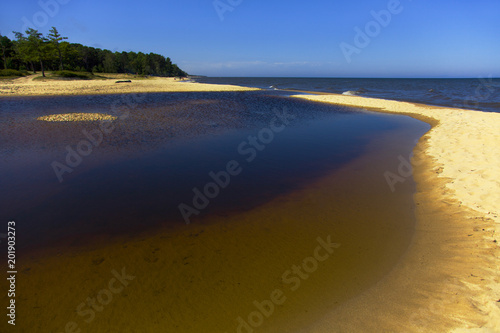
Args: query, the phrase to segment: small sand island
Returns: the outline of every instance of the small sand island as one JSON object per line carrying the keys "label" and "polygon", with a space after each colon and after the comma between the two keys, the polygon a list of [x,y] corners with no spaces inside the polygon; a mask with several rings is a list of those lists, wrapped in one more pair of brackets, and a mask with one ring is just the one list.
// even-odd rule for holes
{"label": "small sand island", "polygon": [[103,120],[112,121],[117,119],[117,117],[109,115],[96,113],[70,113],[68,114],[58,114],[39,117],[36,119],[40,121],[55,122],[81,121],[101,121]]}

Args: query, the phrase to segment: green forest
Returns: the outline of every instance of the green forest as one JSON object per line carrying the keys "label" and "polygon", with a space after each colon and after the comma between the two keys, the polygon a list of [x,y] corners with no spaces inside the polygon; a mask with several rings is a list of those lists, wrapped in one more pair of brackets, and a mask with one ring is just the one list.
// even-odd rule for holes
{"label": "green forest", "polygon": [[5,36],[0,36],[1,55],[0,60],[0,67],[4,72],[13,74],[17,71],[24,72],[28,71],[41,72],[45,77],[45,71],[71,71],[95,73],[124,73],[171,77],[183,77],[188,75],[176,65],[172,63],[170,58],[154,53],[147,54],[140,52],[118,52],[86,46],[80,44],[66,42],[68,38],[61,35],[56,28],[52,27],[47,36],[31,28],[22,33],[13,31],[16,39],[12,40]]}

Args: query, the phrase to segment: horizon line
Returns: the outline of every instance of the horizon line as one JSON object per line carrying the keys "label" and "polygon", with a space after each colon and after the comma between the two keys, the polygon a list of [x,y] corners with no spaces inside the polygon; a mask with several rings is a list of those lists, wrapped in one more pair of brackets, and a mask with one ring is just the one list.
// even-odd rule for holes
{"label": "horizon line", "polygon": [[[314,79],[318,78],[319,79],[476,79],[485,78],[485,76],[465,77],[348,77],[316,76],[214,76],[195,74],[188,74],[188,76],[194,76],[216,78],[295,78]],[[488,77],[486,78],[496,79],[500,79],[500,77]]]}

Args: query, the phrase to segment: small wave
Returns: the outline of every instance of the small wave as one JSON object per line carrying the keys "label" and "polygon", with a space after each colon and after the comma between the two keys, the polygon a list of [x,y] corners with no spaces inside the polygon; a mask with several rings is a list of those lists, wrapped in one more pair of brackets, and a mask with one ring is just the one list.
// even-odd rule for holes
{"label": "small wave", "polygon": [[355,96],[359,94],[358,91],[346,91],[342,93],[342,95]]}
{"label": "small wave", "polygon": [[443,95],[443,92],[440,90],[432,88],[431,88],[427,90],[428,95]]}

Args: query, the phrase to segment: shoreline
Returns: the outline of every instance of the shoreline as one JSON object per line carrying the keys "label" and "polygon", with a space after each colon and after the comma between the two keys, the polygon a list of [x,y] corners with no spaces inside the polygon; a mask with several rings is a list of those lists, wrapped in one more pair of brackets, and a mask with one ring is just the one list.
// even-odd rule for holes
{"label": "shoreline", "polygon": [[[500,331],[500,285],[498,275],[500,260],[497,236],[500,232],[499,205],[500,201],[499,164],[500,148],[495,143],[500,142],[500,114],[496,113],[448,108],[413,103],[362,97],[329,94],[325,95],[296,95],[291,97],[320,102],[362,108],[377,112],[406,115],[430,123],[431,129],[419,141],[414,151],[414,158],[424,162],[415,164],[413,175],[417,184],[415,199],[417,207],[417,227],[415,240],[405,260],[387,277],[380,284],[392,280],[380,289],[394,295],[395,283],[404,284],[402,277],[415,281],[413,273],[427,279],[426,275],[410,269],[411,265],[421,270],[426,270],[431,276],[452,277],[453,281],[447,281],[446,290],[460,289],[459,305],[444,301],[447,309],[440,314],[444,322],[449,322],[447,329],[455,329],[454,332],[467,332],[476,329],[487,332]],[[427,281],[418,294],[427,293],[430,303],[434,305],[432,287],[438,281]],[[384,295],[372,289],[367,295],[376,299]],[[424,303],[419,305],[432,314],[437,314]],[[333,327],[326,325],[315,327],[320,330]],[[408,294],[411,290],[400,289],[402,293]],[[426,266],[434,267],[437,271],[433,271]],[[427,265],[422,266],[424,256]],[[434,256],[444,256],[438,260]],[[395,307],[387,306],[396,312]]]}
{"label": "shoreline", "polygon": [[[436,159],[436,163],[444,166],[441,177],[457,179],[461,173],[471,178],[464,177],[462,182],[448,182],[449,189],[459,193],[454,195],[454,199],[463,201],[462,204],[489,216],[496,224],[500,224],[500,193],[494,193],[494,190],[500,190],[500,180],[490,179],[495,182],[495,187],[488,187],[492,191],[485,193],[491,195],[485,205],[484,198],[469,192],[481,188],[487,181],[479,183],[472,183],[472,172],[491,170],[491,165],[496,166],[496,162],[500,162],[498,153],[500,149],[493,146],[500,138],[500,114],[496,113],[426,105],[414,103],[344,95],[329,94],[327,95],[295,95],[290,97],[304,99],[317,102],[321,102],[366,109],[371,111],[394,114],[406,115],[430,124],[432,128],[425,136],[429,142],[428,152],[431,157]],[[472,167],[465,162],[471,162],[473,166],[474,159],[462,160],[459,166],[452,167],[445,162],[457,162],[452,155],[463,148],[477,148],[475,157],[491,158],[491,164],[486,164],[479,162],[478,168],[468,171]],[[480,139],[473,138],[465,129],[479,130],[470,126],[488,126],[480,134]],[[446,145],[446,139],[462,144],[450,153],[444,154],[443,148],[452,149],[451,145]],[[469,145],[463,144],[468,140],[473,142]],[[462,135],[467,135],[466,139],[461,139]],[[489,140],[482,140],[487,136]],[[464,171],[460,171],[461,166]]]}

